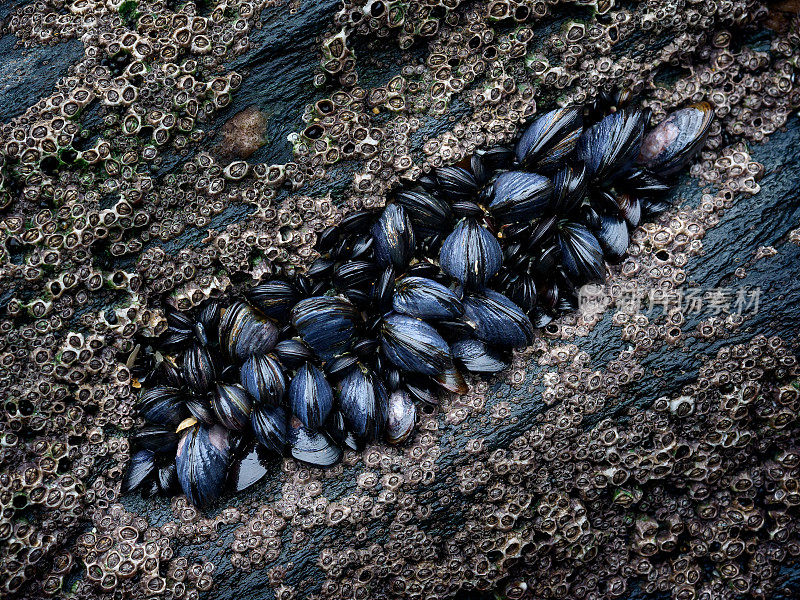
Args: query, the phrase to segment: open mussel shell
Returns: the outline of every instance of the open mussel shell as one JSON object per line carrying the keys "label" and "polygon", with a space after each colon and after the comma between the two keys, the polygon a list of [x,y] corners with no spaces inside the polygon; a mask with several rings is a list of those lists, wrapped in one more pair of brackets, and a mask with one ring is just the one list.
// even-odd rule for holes
{"label": "open mussel shell", "polygon": [[273,321],[245,302],[237,301],[226,309],[221,319],[220,326],[220,341],[230,357],[241,360],[245,360],[251,356],[266,354],[274,348],[279,332]]}
{"label": "open mussel shell", "polygon": [[401,204],[391,204],[386,206],[377,222],[373,225],[372,234],[374,241],[375,260],[383,267],[391,265],[400,270],[406,267],[413,256],[416,242],[411,219]]}
{"label": "open mussel shell", "polygon": [[466,289],[482,289],[486,284],[498,271],[502,263],[502,250],[496,238],[473,218],[466,218],[458,223],[451,234],[443,242],[439,257],[442,270],[446,273],[460,282]]}
{"label": "open mussel shell", "polygon": [[517,144],[515,152],[518,161],[524,168],[536,168],[544,170],[549,170],[558,167],[573,150],[582,132],[582,108],[568,107],[553,110],[536,119],[525,131]]}
{"label": "open mussel shell", "polygon": [[317,466],[326,467],[336,464],[341,458],[343,453],[341,449],[325,431],[315,431],[308,429],[298,418],[292,418],[289,429],[289,444],[292,456],[298,460]]}
{"label": "open mussel shell", "polygon": [[134,490],[139,487],[142,483],[155,469],[155,455],[153,451],[148,449],[140,449],[132,457],[122,485],[123,492],[129,492]]}
{"label": "open mussel shell", "polygon": [[287,339],[279,342],[275,347],[274,352],[282,364],[289,369],[294,369],[300,366],[312,357],[312,351],[302,340],[296,339]]}
{"label": "open mussel shell", "polygon": [[422,231],[429,231],[434,232],[443,230],[449,225],[452,218],[450,208],[447,202],[424,191],[404,191],[397,194],[394,203],[403,207],[414,225]]}
{"label": "open mussel shell", "polygon": [[457,294],[453,291],[440,283],[426,277],[407,276],[398,280],[395,285],[392,306],[396,312],[423,319],[454,319],[460,317],[463,313],[463,307]]}
{"label": "open mussel shell", "polygon": [[318,296],[302,300],[293,308],[291,316],[293,325],[307,344],[324,360],[328,360],[348,349],[353,340],[356,327],[361,321],[360,315],[353,303],[342,297]]}
{"label": "open mussel shell", "polygon": [[386,415],[387,392],[381,380],[369,369],[359,365],[348,372],[338,384],[339,405],[349,430],[362,442],[368,442],[379,438],[385,425]]}
{"label": "open mussel shell", "polygon": [[386,438],[389,443],[394,444],[399,444],[405,441],[414,430],[417,415],[416,406],[408,392],[400,390],[394,392],[389,396],[387,413],[386,432]]}
{"label": "open mussel shell", "polygon": [[254,407],[251,413],[251,424],[254,435],[259,442],[270,450],[278,454],[282,454],[287,443],[288,429],[288,417],[286,409],[282,406],[274,406],[263,405]]}
{"label": "open mussel shell", "polygon": [[137,431],[131,438],[139,448],[150,450],[157,453],[166,453],[174,451],[175,446],[178,440],[178,436],[173,429],[169,429],[159,425],[146,425]]}
{"label": "open mussel shell", "polygon": [[496,373],[501,371],[507,367],[508,363],[504,361],[501,354],[496,350],[488,346],[485,342],[475,339],[466,339],[455,342],[451,346],[451,350],[453,357],[469,371],[477,373]]}
{"label": "open mussel shell", "polygon": [[400,314],[391,314],[384,318],[381,327],[381,346],[384,353],[394,365],[404,371],[432,375],[436,374],[452,366],[452,360],[447,343],[433,327],[420,319]]}
{"label": "open mussel shell", "polygon": [[192,504],[202,507],[215,500],[221,495],[227,475],[230,456],[230,441],[228,429],[218,425],[213,426],[195,425],[187,430],[179,442],[176,457],[177,476],[183,490]]}
{"label": "open mussel shell", "polygon": [[513,348],[529,345],[533,339],[533,327],[529,319],[519,307],[502,294],[486,289],[483,293],[465,296],[463,301],[466,317],[476,324],[475,336],[481,340],[496,346]]}
{"label": "open mussel shell", "polygon": [[283,370],[276,360],[269,355],[250,357],[242,366],[240,370],[240,381],[242,385],[257,403],[276,405],[280,404],[284,397],[286,384]]}
{"label": "open mussel shell", "polygon": [[212,407],[220,423],[230,430],[239,431],[245,430],[249,426],[252,403],[250,396],[244,388],[235,384],[226,384],[218,384],[215,396],[212,402]]}
{"label": "open mussel shell", "polygon": [[189,415],[180,389],[165,386],[156,386],[144,391],[137,404],[137,411],[148,422],[169,427],[175,427]]}
{"label": "open mussel shell", "polygon": [[710,103],[702,102],[676,111],[671,114],[654,128],[645,136],[638,159],[639,163],[644,165],[657,174],[663,176],[671,175],[685,167],[702,147],[710,129],[714,113]]}
{"label": "open mussel shell", "polygon": [[195,344],[184,353],[183,360],[183,376],[184,380],[192,392],[199,396],[208,392],[211,388],[218,374],[218,367],[216,359],[211,352],[206,346]]}
{"label": "open mussel shell", "polygon": [[577,284],[602,281],[604,277],[604,261],[602,249],[596,237],[582,224],[565,220],[558,228],[558,241],[561,252],[562,262],[567,273]]}
{"label": "open mussel shell", "polygon": [[289,388],[289,400],[293,414],[302,421],[305,426],[311,429],[317,429],[323,425],[327,419],[333,405],[333,392],[323,372],[311,363],[306,363],[297,371],[291,381]]}
{"label": "open mussel shell", "polygon": [[276,279],[261,283],[246,291],[245,295],[248,301],[265,315],[277,319],[283,319],[287,317],[292,307],[299,298],[298,290],[290,282],[280,279]]}
{"label": "open mussel shell", "polygon": [[598,123],[584,131],[577,144],[577,158],[586,164],[587,175],[601,181],[610,180],[623,174],[640,153],[644,129],[644,114],[638,110],[626,108],[620,111],[606,116]]}
{"label": "open mussel shell", "polygon": [[437,168],[434,173],[438,189],[445,198],[451,201],[466,200],[473,198],[478,193],[478,184],[474,176],[468,171],[460,167],[452,166]]}
{"label": "open mussel shell", "polygon": [[500,174],[494,182],[489,210],[493,217],[502,223],[513,223],[527,221],[542,216],[550,201],[553,189],[551,181],[546,177],[538,174],[519,171],[511,171]]}

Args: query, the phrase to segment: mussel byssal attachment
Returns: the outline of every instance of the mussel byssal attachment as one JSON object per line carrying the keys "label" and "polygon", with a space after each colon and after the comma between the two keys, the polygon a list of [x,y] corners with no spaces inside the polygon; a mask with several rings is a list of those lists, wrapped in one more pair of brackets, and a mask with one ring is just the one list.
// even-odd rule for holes
{"label": "mussel byssal attachment", "polygon": [[435,404],[440,390],[463,394],[468,389],[462,370],[478,374],[498,373],[510,363],[510,350],[532,344],[535,330],[576,306],[579,286],[604,280],[608,263],[617,263],[626,255],[631,233],[641,220],[666,210],[670,178],[687,165],[703,145],[714,115],[705,102],[676,111],[647,132],[648,113],[627,102],[604,115],[597,101],[589,107],[558,108],[539,117],[525,130],[515,147],[477,150],[466,167],[446,166],[420,178],[416,186],[398,191],[382,211],[355,212],[321,234],[316,245],[320,256],[305,273],[292,280],[273,278],[246,290],[242,299],[212,300],[191,312],[167,311],[168,330],[143,351],[137,348],[130,366],[142,389],[137,411],[146,424],[131,438],[136,449],[123,487],[170,494],[181,488],[193,505],[212,503],[225,492],[253,485],[267,470],[250,473],[244,471],[267,454],[290,456],[321,468],[339,462],[345,449],[357,450],[378,439],[396,445],[411,437],[418,414],[416,402]]}

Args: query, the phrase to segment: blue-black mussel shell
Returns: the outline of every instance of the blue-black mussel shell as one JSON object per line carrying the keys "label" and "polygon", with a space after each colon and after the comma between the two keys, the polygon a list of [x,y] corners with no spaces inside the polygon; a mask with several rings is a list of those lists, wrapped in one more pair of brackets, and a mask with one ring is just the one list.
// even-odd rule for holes
{"label": "blue-black mussel shell", "polygon": [[247,429],[250,421],[250,415],[252,407],[252,402],[250,397],[245,389],[239,385],[222,383],[217,385],[216,395],[212,401],[212,407],[220,423],[230,430],[241,431]]}
{"label": "blue-black mussel shell", "polygon": [[190,390],[198,396],[203,395],[210,390],[219,372],[219,369],[216,358],[207,347],[195,344],[184,353],[183,360],[183,377]]}
{"label": "blue-black mussel shell", "polygon": [[568,107],[553,110],[536,119],[524,132],[516,147],[516,157],[524,168],[536,168],[547,171],[556,168],[561,165],[574,148],[582,132],[582,108]]}
{"label": "blue-black mussel shell", "polygon": [[413,256],[416,242],[411,219],[402,206],[398,204],[391,204],[386,206],[377,222],[373,225],[372,234],[374,241],[374,253],[378,264],[384,267],[391,265],[398,269],[406,267]]}
{"label": "blue-black mussel shell", "polygon": [[658,175],[669,176],[684,168],[693,158],[702,147],[708,134],[714,113],[710,103],[701,102],[673,112],[645,136],[638,159],[640,163],[645,165]]}
{"label": "blue-black mussel shell", "polygon": [[333,405],[333,391],[326,378],[324,372],[310,363],[305,363],[295,374],[291,381],[289,388],[289,401],[293,412],[303,423],[307,427],[313,430],[320,428],[326,421]]}
{"label": "blue-black mussel shell", "polygon": [[460,282],[466,289],[482,289],[486,284],[498,271],[502,263],[502,249],[496,238],[473,218],[467,218],[458,223],[451,234],[444,240],[440,253],[440,264],[443,271]]}
{"label": "blue-black mussel shell", "polygon": [[503,360],[501,353],[487,345],[485,342],[475,339],[465,339],[452,343],[451,350],[453,357],[469,371],[479,373],[496,373],[503,370],[508,366],[507,362]]}
{"label": "blue-black mussel shell", "polygon": [[386,431],[386,438],[389,443],[394,444],[399,444],[406,440],[413,431],[415,426],[417,413],[416,406],[408,392],[401,390],[397,390],[390,395],[388,401]]}
{"label": "blue-black mussel shell", "polygon": [[463,307],[457,294],[453,291],[440,283],[426,277],[406,276],[396,282],[392,302],[392,306],[396,312],[423,319],[454,319],[460,317],[463,313]]}
{"label": "blue-black mussel shell", "polygon": [[452,218],[451,210],[447,202],[424,191],[403,191],[398,194],[394,202],[404,208],[416,228],[423,232],[437,232],[447,228]]}
{"label": "blue-black mussel shell", "polygon": [[286,410],[283,406],[279,406],[259,405],[254,407],[251,413],[251,424],[254,435],[259,442],[272,451],[282,455],[288,440],[288,430],[289,416]]}
{"label": "blue-black mussel shell", "polygon": [[432,375],[438,374],[453,366],[448,345],[435,328],[420,319],[400,314],[391,314],[384,318],[381,327],[381,345],[384,353],[394,365],[403,371]]}
{"label": "blue-black mussel shell", "polygon": [[292,283],[281,279],[275,279],[258,284],[244,293],[249,302],[257,308],[265,315],[277,319],[285,319],[293,306],[299,298],[299,292]]}
{"label": "blue-black mussel shell", "polygon": [[356,308],[349,300],[339,297],[318,296],[301,300],[292,311],[292,323],[303,339],[315,352],[322,360],[329,360],[338,354],[346,351],[353,342],[356,328],[361,321],[360,314]]}
{"label": "blue-black mussel shell", "polygon": [[460,167],[452,166],[435,169],[434,175],[438,189],[443,197],[451,201],[466,200],[472,199],[478,193],[478,184],[474,176],[468,171]]}
{"label": "blue-black mussel shell", "polygon": [[542,216],[550,202],[553,189],[551,181],[546,177],[538,174],[519,171],[511,171],[500,174],[494,182],[491,200],[488,208],[493,217],[502,223],[513,223],[527,221]]}
{"label": "blue-black mussel shell", "polygon": [[165,386],[155,386],[143,392],[137,404],[137,409],[140,415],[148,422],[174,428],[189,415],[181,391],[176,388]]}
{"label": "blue-black mussel shell", "polygon": [[558,232],[558,239],[564,268],[575,284],[579,284],[604,281],[604,261],[602,249],[597,239],[584,225],[575,222],[567,221],[559,225]]}
{"label": "blue-black mussel shell", "polygon": [[184,492],[193,505],[202,506],[214,501],[221,495],[227,477],[230,455],[230,441],[228,429],[219,425],[208,427],[204,425],[195,425],[187,430],[179,442],[176,457],[176,464],[178,479]]}
{"label": "blue-black mussel shell", "polygon": [[278,338],[279,332],[274,322],[259,311],[248,304],[243,302],[235,302],[226,309],[220,321],[220,340],[223,347],[231,358],[245,360],[250,357],[265,354],[273,349]]}
{"label": "blue-black mussel shell", "polygon": [[257,403],[277,405],[283,400],[286,384],[283,370],[276,360],[269,355],[250,357],[242,366],[240,370],[240,382]]}
{"label": "blue-black mussel shell", "polygon": [[641,111],[626,108],[620,111],[607,116],[584,132],[577,144],[577,157],[586,164],[587,175],[599,181],[611,180],[625,173],[639,154],[642,143],[644,128],[644,115]]}
{"label": "blue-black mussel shell", "polygon": [[387,392],[381,380],[371,371],[365,367],[359,365],[349,371],[338,384],[338,391],[340,407],[349,430],[362,442],[368,442],[379,438],[385,426],[386,416]]}
{"label": "blue-black mussel shell", "polygon": [[147,449],[140,449],[133,455],[124,479],[122,488],[125,493],[134,490],[139,487],[142,483],[155,469],[155,453]]}
{"label": "blue-black mussel shell", "polygon": [[326,432],[309,430],[299,419],[295,418],[291,420],[289,431],[289,440],[292,456],[298,460],[317,466],[327,467],[337,463],[341,458],[343,453],[341,449]]}
{"label": "blue-black mussel shell", "polygon": [[483,293],[465,296],[463,301],[466,317],[475,323],[475,336],[483,341],[499,347],[520,347],[529,345],[533,339],[533,327],[529,319],[519,307],[502,294],[486,289]]}
{"label": "blue-black mussel shell", "polygon": [[626,254],[629,243],[629,239],[628,226],[624,220],[615,216],[601,216],[599,226],[594,233],[602,248],[606,259],[610,262],[619,262]]}

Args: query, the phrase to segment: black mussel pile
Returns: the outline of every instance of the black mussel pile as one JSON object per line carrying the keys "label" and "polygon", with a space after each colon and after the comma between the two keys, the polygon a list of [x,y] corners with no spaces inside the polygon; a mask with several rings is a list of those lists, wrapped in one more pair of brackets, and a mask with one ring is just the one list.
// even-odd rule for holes
{"label": "black mussel pile", "polygon": [[376,439],[401,444],[415,428],[418,406],[435,405],[440,391],[466,393],[465,372],[488,374],[499,372],[509,364],[511,350],[531,344],[535,329],[577,306],[577,291],[582,284],[604,281],[607,265],[625,257],[631,231],[641,220],[669,208],[665,196],[674,175],[687,165],[703,144],[714,114],[706,102],[678,110],[647,132],[648,113],[633,106],[624,94],[613,94],[584,107],[558,108],[539,117],[525,130],[514,149],[498,147],[476,152],[466,164],[440,168],[421,178],[415,187],[400,190],[382,210],[355,212],[319,235],[319,257],[302,276],[264,280],[235,299],[210,301],[191,312],[167,311],[168,330],[158,339],[143,341],[128,361],[141,393],[137,407],[145,425],[133,435],[134,456],[123,487],[167,494],[182,489],[192,503],[204,506],[225,491],[243,489],[264,475],[269,455],[290,455],[311,465],[331,466],[341,459],[344,447],[357,450]]}

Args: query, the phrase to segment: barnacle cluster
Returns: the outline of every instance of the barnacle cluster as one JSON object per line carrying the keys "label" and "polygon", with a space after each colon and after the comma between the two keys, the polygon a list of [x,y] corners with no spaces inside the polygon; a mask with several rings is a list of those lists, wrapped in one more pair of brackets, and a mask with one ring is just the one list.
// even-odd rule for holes
{"label": "barnacle cluster", "polygon": [[[178,483],[194,505],[203,505],[219,498],[232,474],[239,490],[255,482],[256,476],[242,476],[242,462],[260,459],[249,438],[280,456],[288,446],[296,459],[327,468],[342,459],[341,445],[356,450],[384,436],[392,445],[405,441],[414,429],[417,411],[413,400],[437,405],[437,388],[460,394],[469,390],[460,369],[475,373],[496,373],[507,367],[506,351],[531,345],[534,329],[548,324],[556,313],[578,308],[577,289],[581,284],[605,281],[605,261],[619,262],[629,246],[628,227],[635,228],[643,216],[661,213],[670,206],[661,198],[669,186],[664,182],[689,162],[703,145],[713,118],[707,103],[678,110],[645,135],[646,113],[626,106],[626,94],[619,92],[584,107],[557,109],[538,118],[525,130],[514,151],[499,146],[473,155],[469,170],[456,166],[438,168],[415,189],[402,191],[380,213],[356,211],[322,233],[317,246],[322,255],[296,280],[268,279],[246,292],[247,300],[224,305],[213,299],[195,312],[168,312],[169,326],[161,340],[140,359],[138,346],[128,361],[145,387],[137,408],[147,425],[132,438],[137,447],[124,486],[130,491],[148,482],[150,491],[172,492]],[[161,353],[180,351],[177,362]]]}
{"label": "barnacle cluster", "polygon": [[[268,588],[278,597],[447,597],[490,588],[508,596],[611,598],[636,588],[684,597],[737,598],[780,594],[782,569],[795,560],[797,535],[793,348],[773,338],[752,337],[747,317],[723,314],[696,322],[673,310],[657,317],[607,304],[594,313],[567,312],[536,332],[529,351],[503,354],[511,366],[495,379],[469,378],[470,391],[461,396],[442,395],[436,413],[419,404],[417,429],[400,448],[376,443],[324,471],[290,459],[274,461],[275,475],[219,512],[201,513],[181,495],[168,501],[120,495],[140,423],[129,357],[142,337],[158,337],[168,327],[163,302],[195,316],[213,296],[228,304],[261,279],[291,279],[316,260],[319,235],[354,210],[377,209],[442,166],[462,166],[479,150],[512,143],[526,120],[558,107],[581,105],[610,89],[630,89],[652,113],[649,126],[690,105],[708,101],[716,114],[702,151],[676,195],[690,199],[630,231],[629,255],[611,269],[607,288],[614,299],[633,286],[676,292],[717,257],[708,254],[722,228],[771,197],[759,179],[772,173],[757,145],[793,123],[799,106],[800,23],[789,2],[668,0],[629,3],[495,0],[318,3],[275,0],[33,0],[0,6],[4,64],[8,52],[12,84],[4,87],[0,136],[0,542],[1,596],[12,598],[213,597],[233,571],[243,593]],[[296,129],[287,163],[271,165],[261,152],[276,119]],[[680,369],[689,379],[698,367],[690,343],[711,355],[691,384],[652,405]],[[59,76],[36,103],[16,98],[42,68]],[[260,87],[277,97],[309,93],[296,111],[258,103]],[[765,274],[788,256],[779,239],[757,256]],[[586,488],[584,473],[596,486],[621,470],[631,485]],[[736,280],[754,272],[744,261],[731,269]],[[650,456],[655,440],[669,452]],[[588,458],[576,450],[586,442],[593,448]],[[279,74],[258,78],[278,64]]]}

